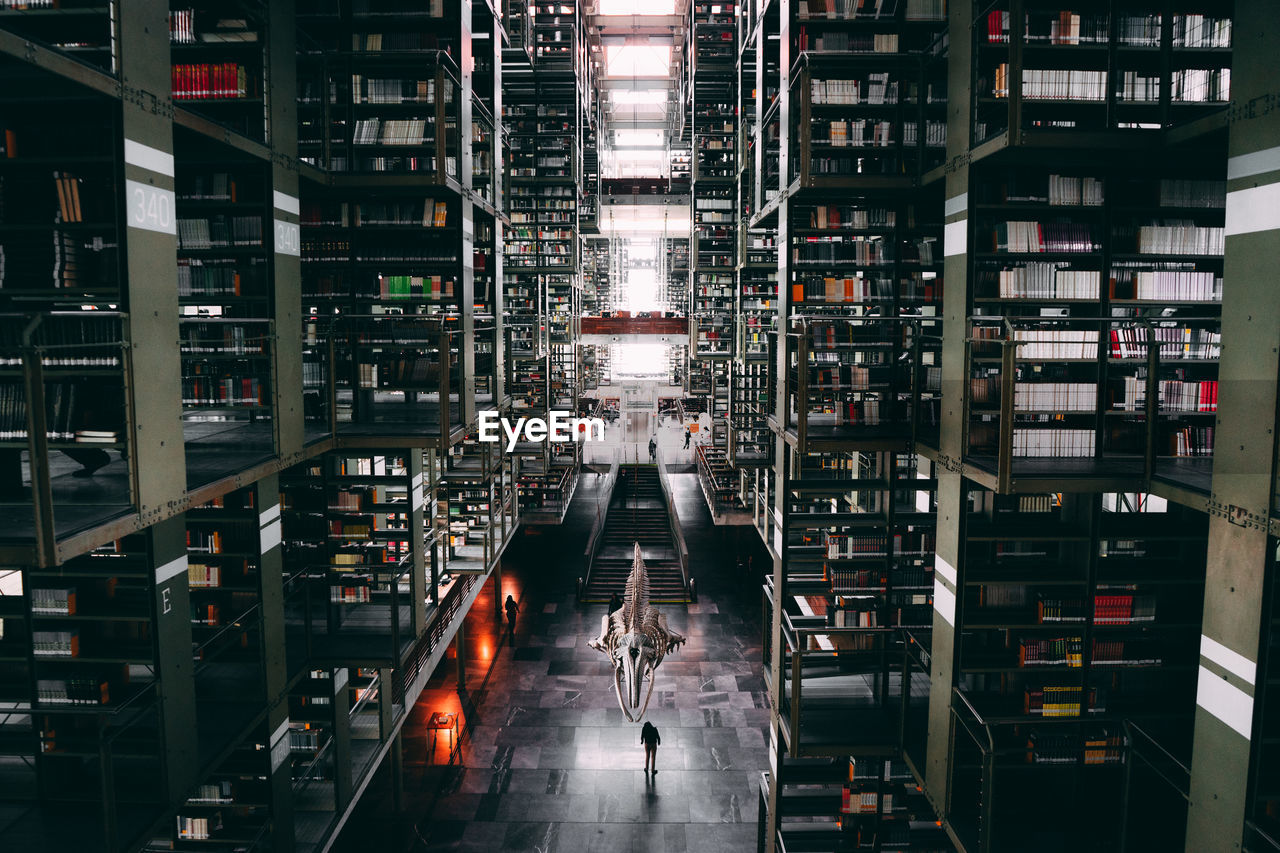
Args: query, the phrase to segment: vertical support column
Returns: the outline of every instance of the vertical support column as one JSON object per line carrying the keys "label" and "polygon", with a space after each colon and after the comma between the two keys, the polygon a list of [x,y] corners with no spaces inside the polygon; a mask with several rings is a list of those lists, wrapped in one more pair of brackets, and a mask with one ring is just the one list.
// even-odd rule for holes
{"label": "vertical support column", "polygon": [[403,811],[404,774],[402,732],[397,730],[390,748],[390,772],[391,776],[393,812],[400,815]]}
{"label": "vertical support column", "polygon": [[166,6],[154,3],[135,3],[119,9],[120,74],[123,91],[121,122],[125,182],[124,187],[127,305],[130,312],[129,336],[132,363],[147,372],[147,381],[132,383],[132,425],[135,443],[129,461],[133,471],[138,507],[143,517],[165,511],[185,493],[185,457],[181,416],[181,364],[174,351],[178,337],[177,252],[169,35]]}
{"label": "vertical support column", "polygon": [[273,203],[273,316],[275,323],[276,344],[272,348],[274,367],[272,394],[274,399],[276,453],[287,460],[301,453],[304,442],[304,413],[302,392],[301,319],[300,213],[297,151],[296,78],[297,65],[295,3],[291,0],[278,0],[269,4],[266,95],[268,99],[269,143],[272,151],[271,176]]}
{"label": "vertical support column", "polygon": [[1253,730],[1256,664],[1263,621],[1264,582],[1272,557],[1267,534],[1276,457],[1274,426],[1280,370],[1275,317],[1280,313],[1280,291],[1275,286],[1275,269],[1280,260],[1280,112],[1275,109],[1274,58],[1280,49],[1280,32],[1272,5],[1262,0],[1241,0],[1235,6],[1232,105],[1229,112],[1229,148],[1222,323],[1223,350],[1218,372],[1221,392],[1217,418],[1208,551],[1186,851],[1239,851],[1243,822],[1248,814],[1247,794]]}
{"label": "vertical support column", "polygon": [[353,794],[353,772],[351,748],[349,686],[349,671],[345,666],[334,669],[332,678],[333,690],[332,704],[334,717],[333,743],[334,757],[334,782],[336,806],[340,813],[351,801]]}
{"label": "vertical support column", "polygon": [[492,574],[494,579],[494,612],[499,621],[500,626],[502,621],[504,597],[503,599],[502,573],[501,559],[499,558],[495,563]]}
{"label": "vertical support column", "polygon": [[278,476],[273,473],[254,483],[254,504],[259,514],[260,548],[259,577],[262,626],[261,640],[264,669],[264,698],[271,759],[271,771],[269,779],[272,826],[272,848],[289,853],[293,850],[292,776],[289,749],[288,667],[287,663],[284,608],[282,526]]}
{"label": "vertical support column", "polygon": [[464,691],[466,686],[466,651],[465,628],[465,616],[460,622],[454,639],[456,664],[457,686],[459,692]]}
{"label": "vertical support column", "polygon": [[167,794],[171,802],[180,801],[194,782],[199,763],[196,736],[196,702],[193,671],[185,516],[179,515],[153,525],[149,530],[151,557],[155,573],[153,630],[156,653],[156,678],[159,688],[164,770]]}
{"label": "vertical support column", "polygon": [[411,447],[407,452],[407,464],[410,481],[410,501],[409,534],[412,565],[410,580],[410,612],[412,633],[415,638],[423,636],[426,625],[426,600],[429,586],[433,598],[438,595],[438,585],[433,558],[428,579],[427,555],[424,550],[425,526],[426,489],[430,487],[430,478],[425,469],[424,455],[433,451]]}
{"label": "vertical support column", "polygon": [[944,212],[944,280],[947,286],[943,309],[942,402],[939,443],[934,598],[927,747],[924,772],[928,797],[940,816],[947,810],[950,759],[951,695],[954,681],[957,605],[960,595],[959,576],[963,571],[967,490],[961,471],[967,414],[965,410],[967,314],[968,307],[969,161],[971,106],[971,32],[972,2],[949,3],[948,144]]}

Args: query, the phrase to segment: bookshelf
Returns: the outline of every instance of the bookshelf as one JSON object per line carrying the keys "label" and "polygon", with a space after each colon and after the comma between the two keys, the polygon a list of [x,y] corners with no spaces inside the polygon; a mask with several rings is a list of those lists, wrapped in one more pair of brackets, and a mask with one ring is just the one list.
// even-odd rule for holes
{"label": "bookshelf", "polygon": [[[1041,795],[1087,778],[1090,809],[1111,809],[1122,797],[1132,726],[1183,763],[1189,761],[1203,592],[1205,516],[1150,495],[1078,493],[996,495],[984,490],[971,490],[968,544],[960,574],[962,590],[956,613],[959,643],[958,692],[992,737],[982,751],[992,770],[993,797],[976,823],[968,805],[958,810],[963,842],[1002,844],[1036,827],[1048,827],[1107,849],[1118,849],[1117,822],[1100,820],[1076,827]],[[953,778],[958,782],[972,772],[965,745],[953,761]]]}
{"label": "bookshelf", "polygon": [[1066,129],[1083,132],[1114,130],[1148,131],[1194,120],[1221,108],[1230,98],[1231,7],[1182,4],[1171,9],[1114,8],[1052,4],[1031,8],[995,3],[974,26],[974,68],[973,141],[975,145],[1009,131],[1057,132]]}
{"label": "bookshelf", "polygon": [[169,46],[171,61],[171,93],[175,106],[216,122],[249,139],[261,142],[266,138],[267,120],[265,75],[266,10],[232,9],[214,2],[192,3],[185,0],[171,0],[169,7]]}
{"label": "bookshelf", "polygon": [[[975,242],[970,261],[974,318],[1005,316],[1015,342],[1012,392],[994,380],[1003,373],[998,352],[982,339],[971,348],[971,438],[990,457],[998,409],[1007,394],[1013,393],[1013,458],[1029,458],[1057,452],[1080,459],[1110,459],[1201,492],[1208,488],[1220,338],[1223,184],[1209,161],[1195,178],[1174,178],[1174,165],[1153,157],[1123,168],[990,167],[974,211]],[[995,319],[979,335],[1009,336],[993,331]]]}
{"label": "bookshelf", "polygon": [[[328,170],[330,177],[302,210],[303,303],[313,319],[329,326],[341,344],[334,361],[351,369],[336,371],[336,408],[339,432],[459,437],[458,428],[473,415],[476,401],[491,401],[500,391],[501,318],[497,317],[503,270],[497,246],[504,227],[496,213],[502,202],[501,65],[494,9],[481,4],[464,19],[457,7],[349,3],[311,7],[303,13],[299,83],[300,152],[305,160]],[[465,40],[469,66],[458,68]]]}
{"label": "bookshelf", "polygon": [[[3,154],[0,158],[0,244],[6,261],[0,277],[0,295],[7,309],[47,305],[78,306],[87,302],[119,303],[122,293],[122,230],[124,226],[115,203],[123,189],[123,178],[114,161],[111,141],[120,134],[120,121],[106,100],[92,98],[72,87],[35,79],[27,83],[50,102],[27,105],[7,113],[0,126],[3,136]],[[14,14],[0,11],[0,24]]]}
{"label": "bookshelf", "polygon": [[189,791],[173,819],[173,828],[171,837],[154,839],[146,850],[198,851],[203,850],[229,851],[250,849],[265,839],[273,829],[272,815],[271,756],[265,731],[259,728],[230,752],[202,782]]}
{"label": "bookshelf", "polygon": [[692,127],[692,232],[689,250],[693,346],[690,352],[690,391],[705,389],[710,393],[711,443],[722,450],[729,445],[725,419],[729,411],[728,364],[717,363],[732,357],[734,340],[733,325],[737,247],[735,231],[738,100],[736,92],[737,26],[734,7],[696,1],[691,9],[689,81]]}

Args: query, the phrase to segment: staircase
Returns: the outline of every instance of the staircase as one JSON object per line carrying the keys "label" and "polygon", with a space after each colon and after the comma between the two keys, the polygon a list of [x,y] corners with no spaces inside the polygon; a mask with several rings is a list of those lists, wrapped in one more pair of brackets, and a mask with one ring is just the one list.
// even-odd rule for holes
{"label": "staircase", "polygon": [[622,466],[588,572],[582,599],[586,602],[608,602],[612,594],[624,595],[626,582],[632,566],[634,543],[639,543],[650,581],[650,600],[655,603],[689,602],[676,543],[673,537],[666,499],[656,466]]}

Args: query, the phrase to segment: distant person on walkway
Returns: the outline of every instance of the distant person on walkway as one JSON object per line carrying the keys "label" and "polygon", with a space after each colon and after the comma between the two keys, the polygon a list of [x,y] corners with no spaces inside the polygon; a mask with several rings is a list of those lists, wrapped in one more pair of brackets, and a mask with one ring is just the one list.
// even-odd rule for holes
{"label": "distant person on walkway", "polygon": [[514,627],[519,606],[512,596],[509,594],[504,605],[507,617],[509,633],[514,634]]}
{"label": "distant person on walkway", "polygon": [[608,606],[608,613],[612,614],[622,608],[623,604],[623,600],[616,591],[611,596]]}
{"label": "distant person on walkway", "polygon": [[689,449],[690,445],[691,437],[691,432],[687,427],[684,434],[684,449]]}
{"label": "distant person on walkway", "polygon": [[656,459],[656,455],[657,447],[655,439],[651,438],[648,446],[649,454],[651,462],[654,462]]}
{"label": "distant person on walkway", "polygon": [[642,728],[641,739],[645,749],[645,773],[651,772],[656,775],[656,750],[661,741],[658,729],[651,722],[646,722]]}

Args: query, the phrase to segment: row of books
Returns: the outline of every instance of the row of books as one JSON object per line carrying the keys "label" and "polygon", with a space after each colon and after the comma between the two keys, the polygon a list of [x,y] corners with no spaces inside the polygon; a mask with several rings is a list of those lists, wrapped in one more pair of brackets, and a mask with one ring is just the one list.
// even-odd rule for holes
{"label": "row of books", "polygon": [[67,679],[37,679],[36,688],[37,703],[52,705],[89,705],[96,706],[109,704],[110,700],[109,682],[90,677],[82,677]]}
{"label": "row of books", "polygon": [[1124,763],[1128,742],[1124,734],[1102,729],[1095,733],[1085,734],[1033,731],[1028,736],[1026,761],[1032,764],[1071,764],[1100,765]]}
{"label": "row of books", "polygon": [[[823,402],[811,402],[806,415],[808,424],[812,426],[840,426],[879,425],[882,421],[882,410],[881,401],[876,399],[864,399],[853,401],[832,400]],[[886,405],[882,409],[889,410],[890,406]]]}
{"label": "row of books", "polygon": [[[1201,226],[1188,222],[1162,225],[1144,225],[1137,228],[1136,240],[1138,252],[1144,254],[1181,254],[1214,256],[1223,254],[1225,246],[1225,229],[1220,226]],[[1131,233],[1126,229],[1117,229],[1118,235]]]}
{"label": "row of books", "polygon": [[[123,340],[120,318],[104,313],[87,312],[79,315],[47,315],[34,333],[32,343],[52,348],[40,358],[44,367],[102,367],[120,365],[118,344]],[[0,323],[0,366],[17,366],[22,364],[21,356],[7,354],[23,346],[23,323]],[[68,345],[91,345],[68,349]]]}
{"label": "row of books", "polygon": [[866,79],[849,79],[845,80],[819,79],[811,80],[810,96],[812,105],[853,105],[864,104],[877,105],[896,104],[898,100],[898,81],[891,80],[888,72],[870,73]]}
{"label": "row of books", "polygon": [[[169,14],[170,43],[185,45],[201,43],[233,43],[254,42],[258,41],[258,33],[248,28],[246,19],[216,19],[212,26],[207,26],[202,30],[196,26],[197,13],[194,7],[180,10],[171,10]],[[51,0],[46,4],[38,4],[23,0],[26,5],[57,5],[58,0]]]}
{"label": "row of books", "polygon": [[1014,339],[1018,344],[1018,358],[1024,360],[1094,359],[1097,357],[1099,332],[1095,330],[1061,329],[1014,329]]}
{"label": "row of books", "polygon": [[182,839],[207,840],[211,838],[211,832],[216,832],[223,829],[223,824],[220,812],[213,812],[212,814],[199,817],[194,817],[179,815],[175,818],[178,837]]}
{"label": "row of books", "polygon": [[31,613],[38,615],[74,615],[76,611],[76,590],[73,586],[69,588],[34,588],[30,589]]}
{"label": "row of books", "polygon": [[[1023,68],[1020,93],[1024,100],[1049,100],[1106,101],[1107,72],[1081,69],[1037,69]],[[1010,86],[1008,63],[1001,63],[994,69],[992,95],[997,98],[1009,98]]]}
{"label": "row of books", "polygon": [[812,127],[814,135],[811,141],[815,144],[824,144],[834,147],[887,147],[894,143],[893,123],[889,121],[871,121],[864,119],[854,120],[833,120],[826,123],[827,138],[822,138],[823,122],[816,122]]}
{"label": "row of books", "polygon": [[892,243],[877,237],[868,237],[861,235],[833,235],[821,237],[807,237],[802,242],[792,243],[792,261],[798,264],[813,264],[837,262],[848,262],[870,265],[893,263]]}
{"label": "row of books", "polygon": [[[352,103],[381,104],[405,104],[409,103],[434,104],[436,98],[435,81],[431,79],[372,78],[359,74],[352,74],[351,87]],[[452,89],[446,89],[445,103],[451,101]]]}
{"label": "row of books", "polygon": [[893,300],[895,294],[893,278],[883,276],[871,278],[860,276],[842,278],[830,276],[821,277],[813,276],[804,276],[801,281],[792,284],[792,297],[794,302],[822,302],[831,303]]}
{"label": "row of books", "polygon": [[1015,386],[1015,411],[1094,411],[1097,399],[1097,383],[1049,382],[1017,382]]}
{"label": "row of books", "polygon": [[439,275],[379,275],[379,296],[384,299],[410,299],[414,298],[435,299],[451,299],[455,293],[455,280]]}
{"label": "row of books", "polygon": [[1078,717],[1085,713],[1105,713],[1105,697],[1100,697],[1098,689],[1094,687],[1045,685],[1041,688],[1026,688],[1024,694],[1024,713],[1032,716],[1055,717]]}
{"label": "row of books", "polygon": [[426,131],[429,122],[425,119],[386,119],[373,118],[357,120],[352,141],[356,145],[422,145],[427,142]]}
{"label": "row of books", "polygon": [[1080,636],[1037,639],[1021,639],[1019,643],[1018,660],[1018,667],[1053,666],[1065,666],[1073,668],[1083,667],[1083,641]]}
{"label": "row of books", "polygon": [[890,790],[882,793],[874,791],[857,791],[845,786],[842,790],[842,797],[841,812],[847,814],[891,814],[894,807],[894,794]]}
{"label": "row of books", "polygon": [[1069,458],[1091,457],[1095,455],[1095,442],[1096,436],[1094,430],[1062,428],[1040,429],[1015,428],[1013,432],[1013,456],[1018,457],[1046,457]]}
{"label": "row of books", "polygon": [[[1099,298],[1101,274],[1098,270],[1074,270],[1061,263],[1030,262],[1022,265],[999,270],[997,276],[998,294],[1000,298],[1066,299],[1092,300]],[[1029,251],[1029,249],[1012,249],[1009,251]]]}
{"label": "row of books", "polygon": [[175,64],[171,70],[172,97],[176,100],[240,99],[257,96],[257,82],[250,69],[236,62]]}
{"label": "row of books", "polygon": [[263,404],[262,395],[264,383],[256,377],[239,376],[221,377],[187,377],[182,380],[182,405],[192,407],[258,406]]}
{"label": "row of books", "polygon": [[[945,121],[925,121],[925,135],[923,141],[927,147],[945,147],[947,135]],[[917,145],[920,141],[918,122],[903,122],[903,145]]]}
{"label": "row of books", "polygon": [[251,292],[258,293],[265,284],[265,265],[258,259],[254,259],[248,264],[238,264],[222,262],[208,263],[200,259],[178,258],[178,294],[181,297],[242,296]]}
{"label": "row of books", "polygon": [[[188,566],[188,583],[191,588],[219,588],[222,583],[222,567],[217,563],[190,562]],[[219,551],[211,550],[213,543],[206,541],[206,547],[188,548],[199,553],[219,553]]]}
{"label": "row of books", "polygon": [[1164,662],[1153,645],[1121,640],[1101,640],[1094,638],[1092,645],[1091,663],[1106,665],[1159,665]]}
{"label": "row of books", "polygon": [[79,653],[79,637],[77,629],[56,631],[33,631],[31,635],[31,646],[33,655],[40,657],[77,657]]}
{"label": "row of books", "polygon": [[1176,457],[1192,457],[1213,456],[1215,427],[1210,426],[1206,427],[1183,427],[1170,433],[1168,447],[1169,454]]}
{"label": "row of books", "polygon": [[372,588],[366,585],[329,585],[329,599],[331,603],[351,604],[368,603],[372,602]]}
{"label": "row of books", "polygon": [[1013,220],[995,223],[992,236],[993,251],[1014,253],[1079,252],[1098,251],[1100,247],[1093,237],[1090,225],[1086,223],[1058,222],[1047,222]]}
{"label": "row of books", "polygon": [[1114,299],[1132,299],[1158,301],[1220,302],[1222,298],[1222,277],[1217,273],[1206,271],[1145,270],[1113,269],[1110,285],[1110,296]]}
{"label": "row of books", "polygon": [[[1219,359],[1221,354],[1221,332],[1205,329],[1180,326],[1156,326],[1151,328],[1151,336],[1159,348],[1159,357],[1161,361],[1185,359]],[[1144,326],[1125,326],[1110,329],[1110,357],[1124,359],[1146,358],[1148,353],[1148,329]]]}
{"label": "row of books", "polygon": [[861,53],[867,52],[882,53],[897,53],[899,49],[899,38],[897,33],[853,33],[843,30],[819,30],[810,35],[808,28],[801,26],[798,31],[796,45],[800,52]]}
{"label": "row of books", "polygon": [[179,249],[204,250],[215,248],[246,246],[261,246],[263,242],[262,216],[234,216],[216,215],[206,218],[177,218],[177,229]]}
{"label": "row of books", "polygon": [[245,325],[225,323],[183,322],[180,332],[180,350],[184,356],[203,354],[236,355],[253,355],[262,354],[264,350],[262,338],[258,337],[255,329]]}
{"label": "row of books", "polygon": [[1177,69],[1172,72],[1170,80],[1170,96],[1173,101],[1187,103],[1226,102],[1230,100],[1231,68],[1193,69]]}
{"label": "row of books", "polygon": [[[1106,13],[1080,14],[1069,10],[1053,11],[1034,10],[1024,14],[1024,41],[1063,45],[1096,44],[1106,43],[1113,37],[1109,17]],[[1231,19],[1201,14],[1172,15],[1172,43],[1174,47],[1197,48],[1229,48],[1231,44]],[[1162,33],[1162,19],[1159,14],[1149,15],[1124,14],[1117,17],[1114,33],[1117,44],[1128,46],[1159,47]],[[986,41],[992,44],[1009,44],[1011,33],[1010,11],[992,11],[987,14],[985,25]]]}

